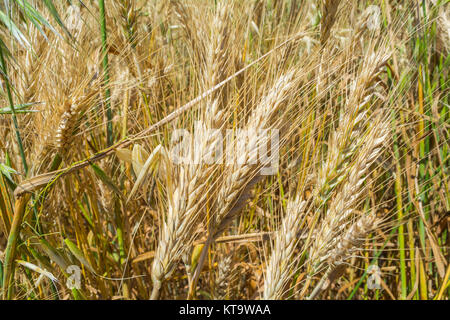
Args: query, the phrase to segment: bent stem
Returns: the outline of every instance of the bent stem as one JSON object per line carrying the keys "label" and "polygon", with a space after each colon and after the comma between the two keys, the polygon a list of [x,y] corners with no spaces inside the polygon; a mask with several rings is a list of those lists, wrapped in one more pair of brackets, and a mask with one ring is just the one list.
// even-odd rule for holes
{"label": "bent stem", "polygon": [[195,295],[197,283],[199,279],[200,274],[206,259],[208,251],[210,246],[214,241],[215,240],[213,235],[211,234],[207,239],[205,242],[200,255],[197,266],[196,267],[189,286],[188,298],[186,299],[193,299]]}
{"label": "bent stem", "polygon": [[153,288],[151,293],[150,300],[158,300],[160,295],[160,290],[162,285],[161,281],[155,281],[153,284]]}
{"label": "bent stem", "polygon": [[307,300],[313,300],[318,294],[322,292],[324,285],[326,280],[330,274],[332,270],[333,269],[329,267],[318,283],[315,287],[312,292],[306,299]]}
{"label": "bent stem", "polygon": [[4,267],[3,280],[3,299],[11,299],[12,292],[12,288],[10,285],[11,280],[13,279],[14,273],[14,259],[17,245],[17,241],[20,230],[21,225],[27,203],[30,198],[30,194],[25,194],[18,198],[15,203],[13,222],[12,221],[11,229],[9,234],[8,239],[5,255]]}

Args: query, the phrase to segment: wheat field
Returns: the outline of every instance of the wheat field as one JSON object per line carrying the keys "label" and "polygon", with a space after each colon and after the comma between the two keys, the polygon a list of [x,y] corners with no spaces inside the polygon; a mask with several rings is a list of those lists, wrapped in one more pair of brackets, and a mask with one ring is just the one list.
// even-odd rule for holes
{"label": "wheat field", "polygon": [[402,300],[448,300],[450,296],[449,231],[450,224],[449,169],[449,128],[450,2],[442,0],[302,0],[95,0],[71,1],[7,0],[0,5],[0,174],[0,292],[2,299],[50,300],[55,299],[89,299],[298,300],[315,299]]}

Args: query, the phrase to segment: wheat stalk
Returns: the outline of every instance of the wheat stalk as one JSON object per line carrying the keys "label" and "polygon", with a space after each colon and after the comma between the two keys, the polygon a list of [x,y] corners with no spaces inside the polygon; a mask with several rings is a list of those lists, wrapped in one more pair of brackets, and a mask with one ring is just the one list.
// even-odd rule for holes
{"label": "wheat stalk", "polygon": [[170,4],[177,19],[184,32],[184,34],[188,42],[191,47],[191,53],[194,57],[197,65],[201,68],[200,73],[203,74],[207,74],[203,68],[207,65],[206,60],[207,53],[207,49],[203,40],[205,36],[208,32],[199,21],[199,20],[191,8],[190,8],[182,2],[178,0],[171,0]]}
{"label": "wheat stalk", "polygon": [[[259,170],[266,164],[257,163],[258,149],[268,143],[267,136],[260,140],[257,135],[251,135],[245,149],[242,154],[237,154],[229,171],[225,176],[225,181],[222,185],[218,193],[216,204],[216,212],[213,216],[210,222],[210,233],[214,239],[218,237],[228,225],[244,204],[249,195],[250,188],[260,179]],[[252,113],[246,126],[246,130],[256,132],[260,129],[266,128],[270,126],[272,117],[287,98],[290,91],[294,85],[294,72],[290,72],[285,75],[281,76],[267,94],[263,97],[261,101]],[[251,164],[256,163],[256,165]]]}
{"label": "wheat stalk", "polygon": [[[352,97],[364,92],[367,95],[354,109],[350,106],[341,118],[339,126],[332,134],[330,138],[327,159],[324,165],[320,167],[316,177],[313,192],[313,198],[320,209],[328,200],[333,191],[348,177],[349,163],[354,154],[361,148],[361,142],[366,137],[362,136],[364,126],[366,122],[365,117],[367,113],[365,108],[371,96],[371,90],[356,91],[355,86]],[[296,265],[296,261],[293,257],[295,246],[299,240],[285,235],[298,234],[301,218],[305,213],[306,202],[297,195],[288,203],[287,212],[275,237],[273,250],[269,259],[264,286],[264,299],[279,299],[283,297],[284,290]],[[379,73],[378,63],[377,68],[368,71],[363,68],[359,84],[362,88],[368,87],[373,76]],[[320,232],[310,236],[317,246],[323,240]],[[354,104],[357,99],[351,99]],[[353,182],[360,182],[355,180],[353,175]],[[311,229],[310,233],[315,230]],[[334,219],[330,216],[330,220]]]}
{"label": "wheat stalk", "polygon": [[353,166],[347,170],[349,170],[346,182],[342,186],[331,201],[325,216],[320,225],[310,251],[310,261],[309,263],[313,271],[319,270],[324,262],[328,260],[332,255],[333,250],[341,241],[349,222],[355,213],[354,209],[363,191],[363,184],[368,173],[370,167],[381,154],[383,145],[386,141],[388,137],[387,122],[382,121],[372,127],[365,139],[364,146],[359,150],[357,155],[353,162]]}
{"label": "wheat stalk", "polygon": [[346,178],[347,166],[351,158],[361,145],[361,143],[364,139],[363,133],[368,121],[368,106],[371,100],[374,96],[375,87],[372,85],[374,80],[380,73],[388,58],[388,55],[382,54],[377,55],[373,54],[365,63],[355,82],[354,82],[342,116],[340,118],[338,128],[331,135],[328,144],[328,151],[326,161],[318,170],[314,192],[315,199],[323,205],[323,202],[327,200],[331,192]]}
{"label": "wheat stalk", "polygon": [[[378,144],[382,142],[385,136],[381,136],[378,140],[373,141],[375,145],[360,146],[363,140],[368,138],[363,135],[367,112],[365,108],[372,96],[372,88],[369,88],[373,78],[379,73],[381,62],[365,66],[359,76],[359,81],[353,89],[349,101],[353,104],[347,105],[347,110],[341,118],[338,127],[331,135],[328,146],[327,161],[320,167],[316,177],[313,192],[313,200],[320,209],[327,202],[333,191],[343,182],[345,178],[349,178],[350,184],[344,184],[343,192],[337,195],[348,194],[358,190],[358,185],[362,182],[357,178],[362,176],[379,152]],[[264,299],[279,299],[283,297],[284,290],[296,265],[296,261],[293,257],[295,246],[298,242],[297,238],[293,239],[288,235],[297,234],[301,218],[305,213],[306,202],[301,200],[297,194],[293,201],[289,201],[287,212],[275,237],[273,250],[268,262],[268,267],[265,274],[264,291]],[[337,219],[340,223],[345,222],[345,212],[338,220],[337,215],[329,215],[319,227],[319,231],[310,236],[313,242],[313,254],[316,246],[322,245],[326,241],[331,241],[332,237],[323,240],[323,233],[330,234],[330,227],[326,224]],[[359,167],[350,172],[356,172],[361,176],[355,175],[349,177],[349,165],[354,154],[359,152],[365,156],[372,151],[374,158],[364,159],[359,156],[355,162],[367,160],[366,167]],[[333,201],[331,208],[338,204],[351,206],[353,201],[358,198],[358,194],[352,194],[356,197]],[[346,190],[353,182],[354,190]],[[382,130],[376,134],[387,133]],[[323,255],[323,251],[316,255]],[[356,103],[356,108],[351,107]],[[347,210],[348,214],[353,211]],[[310,233],[315,230],[311,228]]]}
{"label": "wheat stalk", "polygon": [[[206,126],[200,125],[198,132],[202,135],[196,138],[194,147],[192,140],[190,148],[189,164],[180,166],[179,179],[173,191],[173,197],[169,195],[169,205],[167,218],[163,225],[160,242],[155,254],[152,270],[152,280],[155,285],[152,294],[152,300],[157,298],[161,282],[172,272],[174,262],[183,258],[187,250],[192,243],[196,227],[202,217],[201,212],[208,195],[210,177],[216,170],[215,165],[205,166],[203,160],[211,155],[221,138],[220,131],[215,131],[211,134],[206,133],[206,128],[221,128],[226,118],[226,111],[219,107],[218,95],[214,95],[206,101],[212,104],[204,106],[202,115]],[[212,24],[219,28],[213,32],[214,36],[211,42],[210,57],[207,61],[208,65],[208,74],[213,87],[226,78],[226,62],[222,61],[228,49],[226,42],[227,19],[223,18],[227,8],[224,4],[213,19],[215,23],[217,19],[224,22]]]}
{"label": "wheat stalk", "polygon": [[[209,246],[217,239],[240,211],[250,196],[250,192],[252,188],[262,177],[259,172],[266,163],[257,163],[258,150],[268,142],[267,137],[260,139],[256,134],[250,134],[245,149],[237,151],[239,159],[235,156],[231,168],[224,173],[225,179],[218,192],[214,205],[215,210],[210,219],[208,227],[208,236],[199,259],[197,267],[193,274],[193,278],[191,283],[189,296],[193,295]],[[271,123],[271,119],[286,99],[294,85],[294,72],[292,71],[280,77],[269,91],[261,100],[257,107],[253,110],[245,127],[256,132],[260,129],[268,127]],[[229,150],[227,154],[232,153]]]}

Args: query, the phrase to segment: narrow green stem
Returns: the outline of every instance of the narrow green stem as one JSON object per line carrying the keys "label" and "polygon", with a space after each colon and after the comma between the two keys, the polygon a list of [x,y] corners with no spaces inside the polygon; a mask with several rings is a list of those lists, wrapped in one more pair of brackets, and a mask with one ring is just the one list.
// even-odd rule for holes
{"label": "narrow green stem", "polygon": [[0,44],[0,61],[7,92],[9,102],[12,113],[12,117],[19,149],[22,160],[25,176],[28,172],[28,167],[25,155],[22,141],[18,124],[16,116],[16,112],[14,106],[8,75],[5,61],[3,52],[3,48]]}
{"label": "narrow green stem", "polygon": [[396,163],[396,170],[395,187],[397,210],[397,217],[400,222],[398,229],[398,241],[400,257],[401,286],[401,299],[406,299],[407,293],[407,287],[406,266],[404,229],[403,222],[402,223],[403,215],[402,190],[401,167],[399,161],[400,157],[398,144],[396,134],[394,134],[394,152]]}
{"label": "narrow green stem", "polygon": [[101,34],[102,40],[103,68],[104,74],[105,94],[106,111],[107,121],[107,145],[111,146],[113,142],[112,114],[110,99],[111,95],[109,85],[109,69],[108,54],[107,41],[106,24],[105,9],[104,0],[100,0],[98,1],[100,12]]}

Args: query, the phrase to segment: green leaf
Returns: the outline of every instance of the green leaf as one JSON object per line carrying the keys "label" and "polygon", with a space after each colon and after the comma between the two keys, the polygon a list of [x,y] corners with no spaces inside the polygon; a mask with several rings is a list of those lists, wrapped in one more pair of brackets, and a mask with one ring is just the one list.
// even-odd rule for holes
{"label": "green leaf", "polygon": [[11,174],[18,174],[18,172],[12,168],[6,165],[7,164],[0,163],[0,172],[10,180],[13,181]]}
{"label": "green leaf", "polygon": [[39,31],[44,37],[47,41],[48,40],[46,35],[43,31],[41,27],[41,25],[45,26],[46,27],[52,31],[53,33],[62,38],[61,36],[53,26],[41,15],[39,11],[34,8],[28,1],[24,0],[17,0],[15,1],[25,16]]}
{"label": "green leaf", "polygon": [[95,272],[94,270],[88,261],[84,256],[80,249],[72,242],[68,239],[65,239],[64,241],[67,246],[72,254],[90,271],[95,274]]}
{"label": "green leaf", "polygon": [[[0,50],[2,50],[2,52],[5,58],[13,60],[15,62],[16,62],[14,58],[11,54],[8,48],[4,42],[3,42],[1,38],[0,39]],[[0,74],[5,78],[9,80],[5,73],[3,69],[3,67],[0,63]]]}
{"label": "green leaf", "polygon": [[18,28],[12,20],[2,11],[0,11],[0,22],[2,22],[10,32],[12,36],[16,39],[19,44],[26,48],[31,48],[31,45],[23,34]]}
{"label": "green leaf", "polygon": [[106,175],[106,174],[101,168],[96,165],[92,163],[91,166],[93,169],[95,173],[107,186],[123,200],[123,195],[119,189],[111,179],[111,178]]}
{"label": "green leaf", "polygon": [[50,0],[43,0],[43,2],[55,20],[60,26],[68,36],[70,38],[72,38],[72,36],[69,31],[64,24],[57,11],[52,1]]}
{"label": "green leaf", "polygon": [[42,246],[41,245],[42,250],[46,253],[48,257],[60,267],[62,271],[65,271],[69,264],[67,262],[64,258],[65,257],[61,256],[57,249],[53,247],[44,239],[39,239],[39,243],[40,242]]}
{"label": "green leaf", "polygon": [[94,228],[94,225],[92,220],[89,214],[84,207],[82,203],[78,200],[77,203],[79,207],[82,212],[83,215],[91,227]]}
{"label": "green leaf", "polygon": [[0,287],[3,287],[3,265],[1,261],[0,262]]}
{"label": "green leaf", "polygon": [[[38,110],[24,109],[27,108],[27,107],[35,105],[40,104],[40,102],[32,102],[28,103],[20,104],[14,106],[14,109],[15,113],[28,113],[39,112]],[[5,107],[0,109],[0,114],[12,114],[13,112],[11,108],[12,107]]]}

